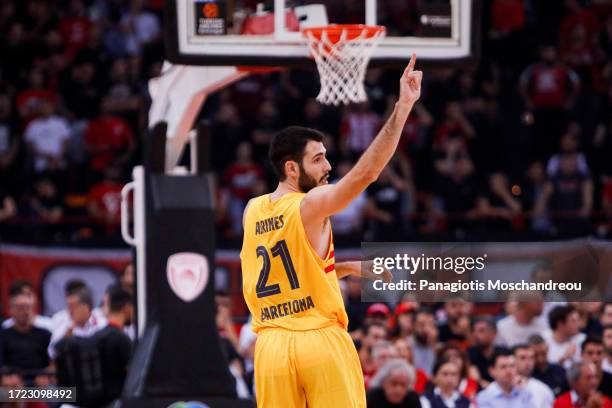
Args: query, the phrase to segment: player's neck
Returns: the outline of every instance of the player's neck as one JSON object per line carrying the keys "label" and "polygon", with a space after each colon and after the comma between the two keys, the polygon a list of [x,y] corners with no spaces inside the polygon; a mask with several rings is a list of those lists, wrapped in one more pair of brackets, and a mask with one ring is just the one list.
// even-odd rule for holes
{"label": "player's neck", "polygon": [[287,179],[286,181],[279,182],[279,183],[275,191],[271,193],[270,200],[273,202],[279,199],[286,194],[291,193],[301,192],[298,186]]}

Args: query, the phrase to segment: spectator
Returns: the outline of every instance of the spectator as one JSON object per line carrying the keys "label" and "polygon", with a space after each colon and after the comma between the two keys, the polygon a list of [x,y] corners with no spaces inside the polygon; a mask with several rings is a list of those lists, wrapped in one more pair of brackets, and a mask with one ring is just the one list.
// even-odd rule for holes
{"label": "spectator", "polygon": [[[18,370],[13,369],[5,367],[1,374],[1,380],[0,385],[6,389],[20,389],[25,388],[26,384],[23,377]],[[0,407],[5,408],[49,408],[48,404],[41,402],[31,401],[26,402],[20,402],[0,403]]]}
{"label": "spectator", "polygon": [[[55,313],[52,317],[52,325],[53,329],[52,332],[62,326],[70,322],[71,321],[70,313],[67,307]],[[64,295],[66,300],[66,304],[68,304],[68,298],[82,288],[86,288],[86,284],[82,280],[78,279],[71,279],[66,282],[64,289]],[[94,311],[95,314],[95,308]]]}
{"label": "spectator", "polygon": [[133,295],[135,294],[135,276],[134,265],[131,261],[122,269],[119,280],[120,280],[120,284],[122,288],[129,293]]}
{"label": "spectator", "polygon": [[582,132],[580,126],[576,122],[572,122],[568,126],[560,141],[559,152],[553,155],[549,160],[546,167],[546,172],[549,177],[554,177],[559,173],[560,169],[561,160],[564,154],[577,154],[578,170],[579,174],[588,175],[589,173],[589,169],[585,155],[580,152],[579,145],[580,136]]}
{"label": "spectator", "polygon": [[377,114],[370,110],[368,102],[363,102],[352,107],[346,114],[343,120],[340,132],[342,137],[344,146],[343,150],[348,153],[351,158],[357,158],[370,144],[378,132],[381,125],[381,119]]}
{"label": "spectator", "polygon": [[429,402],[431,408],[466,408],[471,407],[470,400],[458,391],[460,379],[460,371],[458,366],[452,360],[445,358],[440,358],[435,364],[433,370],[433,380],[435,387],[424,395]]}
{"label": "spectator", "polygon": [[455,365],[459,368],[460,380],[457,388],[461,394],[470,400],[473,400],[480,389],[478,382],[476,380],[477,376],[473,369],[470,365],[466,354],[459,347],[452,345],[444,345],[439,351],[437,355],[437,360],[448,359],[455,363]]}
{"label": "spectator", "polygon": [[537,297],[537,300],[523,301],[517,302],[516,307],[513,313],[498,321],[497,326],[498,335],[495,343],[503,347],[511,348],[523,342],[532,335],[541,333],[547,328],[546,323],[539,319],[543,309],[543,304],[540,297],[533,293],[525,296]]}
{"label": "spectator", "polygon": [[604,355],[602,364],[602,368],[606,373],[612,374],[612,326],[611,324],[604,326],[603,333]]}
{"label": "spectator", "polygon": [[535,407],[532,395],[523,388],[516,385],[517,383],[517,371],[515,357],[509,352],[501,352],[494,357],[493,364],[490,368],[491,375],[494,380],[489,386],[478,394],[476,401],[479,408],[497,408],[501,407],[526,408]]}
{"label": "spectator", "polygon": [[[364,223],[364,219],[367,213],[367,204],[368,202],[366,193],[362,192],[343,210],[332,216],[331,220],[334,233],[334,243],[339,246],[346,245],[354,245],[360,243]],[[351,161],[346,160],[339,163],[336,167],[337,178],[330,183],[336,183],[349,172],[353,165]]]}
{"label": "spectator", "polygon": [[578,92],[580,81],[576,73],[566,66],[557,61],[557,51],[555,47],[550,45],[544,45],[540,51],[541,61],[526,68],[521,75],[519,82],[519,89],[524,99],[527,110],[534,113],[535,154],[537,159],[545,159],[551,154],[550,147],[558,145],[558,139],[567,125],[569,111]]}
{"label": "spectator", "polygon": [[361,346],[359,350],[359,355],[363,371],[365,376],[371,375],[373,368],[372,355],[371,355],[373,347],[378,343],[385,340],[387,337],[387,327],[382,323],[374,321],[365,324],[363,337],[361,342]]}
{"label": "spectator", "polygon": [[1,203],[0,212],[0,224],[13,218],[17,215],[17,209],[15,201],[13,197],[4,191],[0,187],[0,205]]}
{"label": "spectator", "polygon": [[46,351],[50,341],[51,333],[47,330],[33,325],[35,316],[34,309],[34,297],[22,291],[16,291],[9,297],[9,311],[10,315],[13,320],[13,325],[8,328],[2,328],[0,331],[0,342],[2,345],[2,360],[4,365],[10,367],[25,370],[39,370],[47,368],[50,362]]}
{"label": "spectator", "polygon": [[612,398],[612,375],[603,370],[603,364],[605,349],[602,340],[597,337],[587,337],[583,342],[581,346],[581,355],[582,361],[590,361],[595,365],[596,371],[596,376],[598,383],[597,391],[609,398]]}
{"label": "spectator", "polygon": [[49,177],[42,176],[34,183],[34,191],[31,192],[23,212],[26,216],[32,217],[34,221],[42,220],[42,224],[34,224],[23,229],[29,231],[30,239],[40,242],[44,242],[50,239],[61,239],[57,235],[57,227],[64,214],[63,204],[61,200],[61,196],[55,184]]}
{"label": "spectator", "polygon": [[349,324],[348,328],[349,332],[354,332],[363,326],[363,324],[369,304],[361,301],[361,294],[362,290],[361,283],[361,279],[362,278],[350,275],[343,280],[346,284],[346,291],[344,297],[345,308],[349,319]]}
{"label": "spectator", "polygon": [[[30,281],[18,279],[12,282],[9,288],[9,297],[19,294],[24,294],[31,297],[33,301],[33,308],[36,312],[38,305],[38,299],[33,285]],[[33,326],[44,329],[51,332],[53,328],[51,319],[36,313],[32,322]],[[9,328],[14,326],[14,319],[11,317],[2,322],[2,328]]]}
{"label": "spectator", "polygon": [[41,67],[35,66],[28,72],[28,87],[17,94],[15,104],[21,118],[22,126],[25,128],[30,122],[41,114],[41,109],[44,102],[51,104],[52,106],[56,106],[58,102],[58,97],[57,93],[48,87],[44,72]]}
{"label": "spectator", "polygon": [[397,359],[393,359],[385,364],[378,372],[376,376],[372,379],[369,391],[367,393],[367,406],[370,408],[388,408],[392,407],[413,408],[421,408],[420,398],[417,393],[412,390],[415,378],[415,373],[414,368],[404,361]]}
{"label": "spectator", "polygon": [[31,121],[25,131],[24,139],[29,149],[33,163],[33,168],[36,173],[62,171],[66,166],[66,158],[71,131],[68,122],[62,117],[54,114],[55,109],[52,103],[46,100],[42,100],[40,106],[40,117]]}
{"label": "spectator", "polygon": [[460,103],[455,101],[447,103],[444,121],[439,125],[435,131],[434,141],[434,145],[438,146],[442,146],[446,144],[450,138],[457,138],[464,143],[466,143],[477,135],[474,128],[464,115]]}
{"label": "spectator", "polygon": [[529,338],[529,344],[534,353],[534,361],[533,378],[540,380],[548,386],[554,393],[556,397],[568,389],[565,369],[559,364],[548,362],[548,356],[549,346],[540,334],[537,335],[534,335]]}
{"label": "spectator", "polygon": [[107,321],[105,317],[97,317],[92,313],[93,307],[93,301],[91,293],[86,287],[80,287],[67,295],[67,307],[70,318],[70,321],[66,322],[54,330],[51,339],[48,352],[51,358],[55,358],[56,354],[56,345],[62,340],[72,336],[79,337],[91,337],[107,325]]}
{"label": "spectator", "polygon": [[91,26],[91,21],[87,15],[87,11],[83,0],[70,0],[69,3],[68,11],[59,23],[58,28],[62,36],[63,40],[67,47],[66,52],[68,58],[72,59],[78,50],[84,47],[88,42],[88,37]]}
{"label": "spectator", "polygon": [[88,195],[88,205],[87,207],[89,215],[95,219],[99,224],[103,225],[107,235],[118,234],[121,218],[120,205],[121,207],[121,192],[123,185],[121,178],[121,172],[118,166],[108,165],[104,170],[104,179],[98,183],[94,184],[91,188]]}
{"label": "spectator", "polygon": [[[19,135],[18,121],[13,112],[12,98],[8,93],[0,91],[0,184],[11,190],[16,187],[16,183],[14,179],[15,175],[17,160],[21,144],[21,139]],[[0,215],[0,221],[3,219]]]}
{"label": "spectator", "polygon": [[511,192],[507,176],[501,172],[496,172],[489,175],[487,186],[477,200],[477,208],[478,214],[483,220],[483,227],[488,231],[494,231],[496,235],[502,237],[513,229],[515,220],[522,210],[522,206],[519,200],[514,197]]}
{"label": "spectator", "polygon": [[126,377],[131,354],[131,340],[124,332],[125,328],[131,325],[133,319],[134,309],[132,296],[118,285],[109,289],[109,306],[108,325],[97,332],[95,336],[100,352],[102,375],[104,387],[104,400],[99,403],[105,405],[109,403],[120,396]]}
{"label": "spectator", "polygon": [[371,364],[369,373],[363,376],[366,384],[366,390],[369,386],[369,382],[384,365],[390,360],[399,358],[398,352],[392,343],[386,340],[383,340],[378,342],[372,346],[371,357]]}
{"label": "spectator", "polygon": [[408,183],[403,179],[388,166],[387,166],[380,175],[377,181],[370,185],[367,190],[368,202],[367,213],[372,222],[375,240],[380,241],[401,241],[405,224],[402,214],[402,193],[407,192],[409,188]]}
{"label": "spectator", "polygon": [[443,306],[446,317],[446,322],[438,326],[439,332],[438,340],[441,342],[454,344],[462,348],[467,347],[467,339],[470,332],[470,324],[469,317],[472,308],[472,304],[460,298],[452,298],[445,301]]}
{"label": "spectator", "polygon": [[125,14],[121,20],[121,25],[122,29],[126,35],[125,39],[127,52],[131,55],[136,55],[141,53],[143,49],[151,45],[155,42],[160,39],[161,31],[160,23],[158,17],[153,13],[145,9],[145,4],[144,0],[133,0],[130,4],[130,8],[129,12]]}
{"label": "spectator", "polygon": [[571,387],[571,390],[559,396],[555,401],[554,408],[572,408],[587,407],[608,408],[612,407],[612,404],[608,398],[600,394],[597,390],[598,379],[596,374],[597,370],[595,366],[591,361],[585,362],[574,362],[570,367],[567,374],[567,379]]}
{"label": "spectator", "polygon": [[110,166],[115,166],[120,168],[124,168],[130,164],[135,148],[135,137],[128,123],[120,117],[110,113],[110,103],[102,103],[100,106],[100,115],[89,123],[85,131],[85,140],[86,148],[90,156],[90,162],[91,180],[98,181],[104,173],[105,169]]}
{"label": "spectator", "polygon": [[435,325],[434,315],[432,311],[425,308],[421,308],[416,312],[415,319],[415,330],[413,347],[414,363],[415,368],[423,370],[427,375],[431,375],[433,366],[435,362],[435,348],[438,342],[438,331]]}
{"label": "spectator", "polygon": [[540,408],[548,408],[552,407],[555,398],[553,392],[546,384],[532,376],[535,364],[534,351],[526,344],[520,344],[514,347],[513,352],[516,362],[517,372],[523,378],[520,380],[524,382],[524,389],[532,395],[533,406]]}
{"label": "spectator", "polygon": [[480,383],[483,388],[487,386],[493,379],[489,371],[489,367],[493,364],[493,360],[496,355],[504,349],[495,345],[494,342],[497,335],[497,328],[493,319],[485,316],[479,316],[473,321],[471,326],[472,330],[472,346],[467,349],[470,362],[478,369],[481,380]]}
{"label": "spectator", "polygon": [[396,307],[394,313],[395,319],[392,337],[412,341],[414,333],[414,323],[415,313],[417,306],[410,302],[401,302]]}
{"label": "spectator", "polygon": [[253,197],[253,193],[252,189],[257,179],[261,179],[264,174],[263,168],[253,160],[252,153],[252,145],[247,141],[243,141],[238,146],[236,150],[236,161],[229,165],[223,177],[225,186],[229,189],[230,193],[229,200],[229,212],[233,222],[235,232],[238,234],[242,231],[242,216],[246,205],[249,199]]}
{"label": "spectator", "polygon": [[543,332],[543,337],[549,346],[548,359],[549,362],[563,365],[565,368],[569,368],[572,363],[580,360],[580,347],[586,336],[579,332],[579,315],[573,306],[558,306],[551,311],[549,315],[549,322],[550,330]]}

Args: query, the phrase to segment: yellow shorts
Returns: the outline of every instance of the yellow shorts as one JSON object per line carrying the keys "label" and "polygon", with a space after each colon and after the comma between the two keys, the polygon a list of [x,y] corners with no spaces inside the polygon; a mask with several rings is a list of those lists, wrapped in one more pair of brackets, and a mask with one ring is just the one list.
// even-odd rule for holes
{"label": "yellow shorts", "polygon": [[342,328],[337,325],[324,328],[305,331],[291,331],[283,329],[265,329],[260,332],[256,341],[254,361],[256,395],[258,408],[323,408],[366,407],[366,400],[363,375],[358,355],[350,335]]}

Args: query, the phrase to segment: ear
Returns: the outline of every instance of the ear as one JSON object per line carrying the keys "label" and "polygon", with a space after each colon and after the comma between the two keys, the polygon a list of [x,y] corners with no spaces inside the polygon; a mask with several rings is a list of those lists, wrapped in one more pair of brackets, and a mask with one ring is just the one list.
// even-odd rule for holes
{"label": "ear", "polygon": [[299,166],[297,162],[290,160],[289,160],[285,162],[284,168],[287,178],[291,178],[296,179],[299,177]]}

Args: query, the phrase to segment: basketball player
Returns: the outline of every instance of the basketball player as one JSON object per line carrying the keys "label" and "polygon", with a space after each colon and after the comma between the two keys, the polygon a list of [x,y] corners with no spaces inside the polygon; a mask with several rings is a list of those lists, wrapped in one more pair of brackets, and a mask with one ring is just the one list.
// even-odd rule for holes
{"label": "basketball player", "polygon": [[252,324],[257,336],[254,360],[257,407],[273,408],[298,407],[321,408],[366,407],[363,373],[355,347],[347,330],[348,321],[337,279],[349,275],[361,276],[361,262],[335,263],[332,232],[329,217],[343,209],[377,179],[393,155],[409,113],[420,96],[422,72],[414,70],[416,59],[414,53],[400,80],[400,96],[391,115],[382,129],[352,169],[336,185],[327,184],[331,167],[325,156],[326,151],[322,143],[322,134],[315,130],[299,127],[289,127],[276,134],[271,143],[269,156],[279,180],[278,188],[272,193],[254,198],[248,203],[243,216],[244,235],[241,253],[244,298],[253,317]]}

